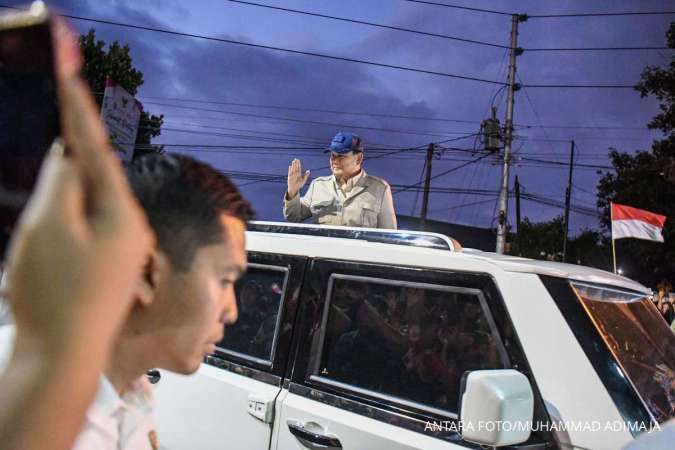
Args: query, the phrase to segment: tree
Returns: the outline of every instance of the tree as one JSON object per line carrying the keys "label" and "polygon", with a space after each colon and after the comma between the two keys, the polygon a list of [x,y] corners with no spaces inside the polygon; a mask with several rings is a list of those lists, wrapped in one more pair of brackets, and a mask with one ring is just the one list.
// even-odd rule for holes
{"label": "tree", "polygon": [[[610,202],[625,204],[665,215],[667,219],[663,232],[665,242],[661,243],[631,239],[616,240],[617,256],[618,261],[627,259],[636,262],[628,275],[650,286],[655,286],[660,279],[675,280],[675,177],[674,172],[675,162],[675,56],[673,56],[668,67],[646,67],[636,88],[642,97],[653,96],[660,101],[660,112],[647,124],[648,128],[662,130],[665,139],[654,141],[650,151],[639,151],[632,155],[612,149],[609,154],[614,171],[604,174],[598,185],[598,205],[603,212],[600,222],[603,229],[609,231],[610,227]],[[666,35],[669,48],[675,49],[675,22],[670,24]]]}
{"label": "tree", "polygon": [[516,239],[511,240],[516,244],[513,249],[513,253],[524,257],[536,259],[552,259],[556,255],[562,251],[562,240],[563,220],[562,216],[557,216],[549,221],[536,223],[531,221],[526,217],[521,221],[518,232],[521,235]]}
{"label": "tree", "polygon": [[[86,35],[80,36],[79,43],[84,59],[83,73],[89,84],[100,108],[102,101],[107,76],[111,77],[131,95],[135,96],[139,87],[144,83],[143,74],[133,66],[133,62],[130,53],[130,47],[126,44],[121,46],[118,41],[113,41],[106,50],[104,41],[96,39],[95,29],[90,29]],[[162,146],[150,146],[151,139],[160,135],[163,122],[163,115],[158,116],[149,114],[143,110],[140,117],[138,133],[135,144],[134,157],[147,153],[164,151]]]}
{"label": "tree", "polygon": [[[531,222],[527,217],[521,222],[519,230],[520,237],[511,239],[514,244],[512,254],[530,258],[558,261],[562,260],[564,216],[560,215],[548,221],[542,222]],[[576,236],[568,239],[566,262],[607,269],[612,266],[607,244],[603,239],[602,235],[598,230],[584,229]]]}

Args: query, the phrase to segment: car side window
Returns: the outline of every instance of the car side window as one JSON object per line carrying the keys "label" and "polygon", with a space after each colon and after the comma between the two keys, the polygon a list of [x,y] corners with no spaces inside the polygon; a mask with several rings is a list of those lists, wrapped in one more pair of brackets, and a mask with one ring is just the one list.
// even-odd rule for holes
{"label": "car side window", "polygon": [[398,399],[404,403],[411,403],[452,415],[457,412],[461,375],[468,370],[507,368],[507,358],[481,291],[473,289],[400,282],[343,275],[333,275],[330,282],[328,304],[324,319],[325,333],[323,337],[322,353],[314,372],[319,378],[376,394]]}
{"label": "car side window", "polygon": [[219,350],[227,353],[232,352],[238,355],[271,363],[274,358],[274,351],[275,343],[278,333],[278,325],[288,272],[287,268],[254,264],[250,264],[247,273],[235,284],[235,290],[239,315],[236,323],[226,327],[224,338],[217,346]]}

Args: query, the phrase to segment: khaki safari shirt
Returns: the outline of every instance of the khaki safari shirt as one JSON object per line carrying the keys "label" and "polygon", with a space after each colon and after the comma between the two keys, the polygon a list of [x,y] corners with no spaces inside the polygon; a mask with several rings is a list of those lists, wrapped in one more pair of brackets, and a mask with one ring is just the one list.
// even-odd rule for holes
{"label": "khaki safari shirt", "polygon": [[397,225],[391,189],[387,182],[379,178],[369,175],[363,169],[361,173],[352,178],[341,188],[334,175],[319,177],[313,180],[304,196],[297,195],[290,200],[285,194],[283,206],[284,217],[291,222],[301,222],[311,218],[313,222],[326,225],[338,225],[358,227],[396,229]]}

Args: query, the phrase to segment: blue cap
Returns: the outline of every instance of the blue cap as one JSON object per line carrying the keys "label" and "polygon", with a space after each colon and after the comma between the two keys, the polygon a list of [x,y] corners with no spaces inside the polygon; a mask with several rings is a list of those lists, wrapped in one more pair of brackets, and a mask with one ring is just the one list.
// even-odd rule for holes
{"label": "blue cap", "polygon": [[338,154],[345,154],[354,151],[363,152],[364,148],[363,143],[360,137],[350,132],[338,132],[333,139],[329,147],[323,153],[332,152]]}

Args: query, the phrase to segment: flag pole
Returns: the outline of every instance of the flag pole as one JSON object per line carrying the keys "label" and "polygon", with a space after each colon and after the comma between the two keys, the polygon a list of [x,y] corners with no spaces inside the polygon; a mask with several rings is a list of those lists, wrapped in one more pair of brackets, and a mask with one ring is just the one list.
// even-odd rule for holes
{"label": "flag pole", "polygon": [[615,240],[613,234],[613,204],[614,203],[610,202],[610,225],[611,225],[610,229],[612,246],[613,264],[613,271],[615,275],[617,273],[616,260]]}

